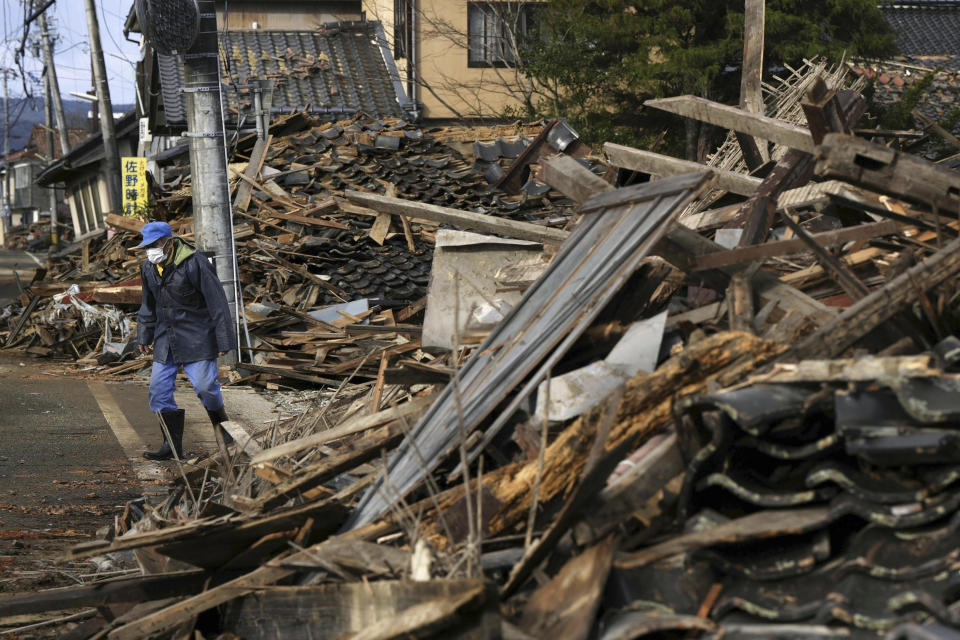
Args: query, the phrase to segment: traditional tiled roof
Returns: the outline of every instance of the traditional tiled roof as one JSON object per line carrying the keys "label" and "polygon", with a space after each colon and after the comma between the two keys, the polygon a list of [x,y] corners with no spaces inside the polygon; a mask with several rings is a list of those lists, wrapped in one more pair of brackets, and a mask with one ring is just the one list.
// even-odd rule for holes
{"label": "traditional tiled roof", "polygon": [[[33,127],[26,146],[22,149],[10,153],[7,158],[9,162],[38,157],[49,158],[47,131],[46,127],[38,124]],[[73,149],[90,134],[84,129],[69,129],[68,134],[71,146]],[[55,134],[54,139],[55,158],[60,158],[62,153],[59,136]]]}
{"label": "traditional tiled roof", "polygon": [[[411,107],[405,95],[394,62],[384,39],[381,26],[375,22],[342,22],[325,25],[321,29],[309,31],[241,30],[226,32],[221,39],[221,61],[223,65],[224,96],[233,120],[240,112],[252,117],[253,92],[249,84],[260,79],[273,79],[275,87],[271,106],[275,112],[309,108],[312,113],[337,119],[360,112],[376,117],[406,117]],[[177,58],[157,55],[167,124],[185,123],[185,112],[182,96],[184,80],[182,65]]]}
{"label": "traditional tiled roof", "polygon": [[913,0],[901,2],[882,2],[880,6],[887,20],[897,33],[897,43],[902,53],[909,55],[960,55],[960,0]]}

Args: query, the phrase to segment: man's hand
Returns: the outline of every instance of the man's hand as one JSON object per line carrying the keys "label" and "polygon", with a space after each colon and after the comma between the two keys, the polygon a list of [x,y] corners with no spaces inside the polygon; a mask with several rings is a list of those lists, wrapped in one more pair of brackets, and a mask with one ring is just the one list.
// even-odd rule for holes
{"label": "man's hand", "polygon": [[226,355],[231,352],[228,350],[224,350],[226,351],[221,351],[219,352],[219,356],[222,357],[226,356]]}
{"label": "man's hand", "polygon": [[139,347],[140,353],[146,355],[144,354],[148,354],[153,351],[152,350],[152,345],[146,345],[140,344]]}

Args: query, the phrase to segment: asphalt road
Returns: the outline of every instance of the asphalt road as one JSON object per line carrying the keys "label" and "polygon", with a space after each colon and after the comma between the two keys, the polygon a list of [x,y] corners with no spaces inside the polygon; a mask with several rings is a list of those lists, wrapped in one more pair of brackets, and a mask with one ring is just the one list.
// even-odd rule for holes
{"label": "asphalt road", "polygon": [[36,268],[43,265],[45,256],[24,251],[0,249],[0,308],[7,305],[12,299],[19,295],[19,291],[14,274],[15,272],[24,284],[28,283],[33,276]]}
{"label": "asphalt road", "polygon": [[[163,498],[176,471],[172,463],[153,463],[142,459],[142,450],[159,446],[161,437],[157,420],[147,407],[147,379],[134,377],[130,382],[105,381],[79,371],[65,378],[62,365],[31,358],[17,352],[0,350],[0,592],[30,591],[75,583],[70,574],[98,572],[96,565],[66,562],[62,550],[94,535],[96,531],[111,524],[129,500],[144,495],[153,502]],[[216,450],[217,445],[207,414],[185,379],[178,381],[177,403],[186,410],[185,449],[192,454]],[[273,403],[252,389],[225,387],[225,405],[230,418],[251,432],[271,423],[275,416]],[[13,277],[15,270],[26,283],[32,276],[37,264],[26,252],[0,251],[0,308],[19,293]],[[13,620],[0,619],[0,632],[31,622],[30,615]]]}

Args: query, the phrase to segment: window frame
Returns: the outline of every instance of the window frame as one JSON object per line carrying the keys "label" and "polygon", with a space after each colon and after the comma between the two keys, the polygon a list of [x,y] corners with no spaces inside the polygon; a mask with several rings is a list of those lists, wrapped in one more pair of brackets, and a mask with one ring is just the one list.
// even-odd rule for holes
{"label": "window frame", "polygon": [[[501,36],[483,34],[479,36],[475,36],[471,31],[471,23],[472,13],[478,10],[482,11],[486,8],[492,8],[498,6],[508,7],[516,4],[520,18],[523,22],[521,27],[522,31],[521,37],[527,37],[529,27],[527,22],[530,18],[531,11],[545,7],[547,3],[538,1],[524,2],[494,1],[478,1],[467,1],[467,48],[468,68],[516,68],[516,60],[509,61],[504,59],[492,60],[487,56],[482,60],[474,58],[474,37],[481,37],[485,45],[486,40],[492,40]],[[493,16],[499,22],[504,22],[501,18]],[[483,25],[486,26],[486,18]]]}

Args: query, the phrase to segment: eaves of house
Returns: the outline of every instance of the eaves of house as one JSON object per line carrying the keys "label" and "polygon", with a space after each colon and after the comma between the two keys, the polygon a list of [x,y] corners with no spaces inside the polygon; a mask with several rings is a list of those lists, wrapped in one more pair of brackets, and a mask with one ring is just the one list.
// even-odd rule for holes
{"label": "eaves of house", "polygon": [[[50,186],[60,183],[67,182],[74,176],[88,172],[91,166],[103,160],[104,152],[102,133],[99,132],[91,135],[74,147],[67,155],[48,167],[37,177],[36,182],[41,186]],[[137,113],[134,109],[117,120],[115,124],[116,135],[118,139],[136,135],[138,130],[138,120]]]}

